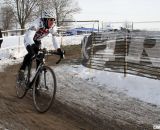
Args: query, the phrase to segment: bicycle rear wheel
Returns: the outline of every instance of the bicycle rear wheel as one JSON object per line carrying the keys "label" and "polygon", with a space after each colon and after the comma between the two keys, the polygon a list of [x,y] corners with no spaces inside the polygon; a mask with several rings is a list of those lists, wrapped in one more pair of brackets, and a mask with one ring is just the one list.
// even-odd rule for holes
{"label": "bicycle rear wheel", "polygon": [[20,80],[19,73],[18,74],[16,80],[16,93],[17,97],[21,99],[22,98],[26,95],[27,91],[26,86],[27,83],[29,78],[28,79],[29,75],[29,66],[27,66],[24,72],[24,80]]}
{"label": "bicycle rear wheel", "polygon": [[39,72],[35,80],[33,87],[33,96],[34,106],[37,111],[41,113],[43,113],[47,111],[51,106],[53,102],[54,98],[55,100],[56,88],[56,79],[55,75],[53,71],[50,67],[44,66],[43,66]]}

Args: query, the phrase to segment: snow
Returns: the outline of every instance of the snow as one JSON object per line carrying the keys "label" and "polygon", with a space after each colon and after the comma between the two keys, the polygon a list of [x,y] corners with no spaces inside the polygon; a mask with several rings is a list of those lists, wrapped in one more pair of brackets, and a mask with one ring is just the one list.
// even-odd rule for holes
{"label": "snow", "polygon": [[[24,56],[27,52],[23,43],[24,40],[24,36],[9,36],[7,37],[3,37],[3,41],[2,46],[0,50],[0,60],[1,58],[0,66],[0,70],[2,70],[4,66],[11,64],[17,63],[22,61]],[[66,36],[62,37],[62,36],[57,37],[57,39],[60,44],[65,46],[66,45],[80,44],[83,37],[83,35],[78,35],[74,36]],[[50,35],[48,35],[48,36],[42,39],[42,48],[44,48],[44,47],[48,49],[54,49],[52,43],[52,39]]]}
{"label": "snow", "polygon": [[71,73],[75,75],[77,77],[88,81],[93,83],[97,85],[97,87],[101,85],[106,86],[108,90],[115,91],[123,92],[129,96],[140,99],[141,100],[150,103],[158,105],[160,105],[160,81],[158,80],[141,77],[133,75],[129,75],[129,74],[125,77],[124,78],[124,74],[117,73],[105,71],[101,71],[87,68],[83,66],[76,65],[74,66],[66,66],[60,67],[67,73]]}
{"label": "snow", "polygon": [[[155,104],[159,106],[160,104],[160,82],[159,80],[151,79],[147,78],[128,74],[125,78],[123,74],[118,73],[103,71],[96,70],[87,68],[81,65],[61,65],[63,66],[58,66],[56,69],[62,73],[68,75],[66,74],[71,74],[76,77],[80,79],[82,79],[93,84],[94,84],[93,90],[97,91],[96,87],[103,86],[101,89],[106,89],[113,91],[120,92],[129,96],[140,100],[148,103]],[[11,36],[9,37],[4,37],[4,40],[2,44],[2,48],[0,50],[0,60],[1,58],[0,66],[0,70],[2,71],[4,67],[4,66],[16,63],[21,62],[25,54],[27,53],[23,44],[23,36]],[[83,37],[84,36],[81,35],[77,36],[72,36],[58,37],[58,41],[63,45],[80,44]],[[46,43],[42,45],[42,47],[44,46],[48,48],[51,48],[52,46],[51,42],[51,38],[48,36],[41,41]],[[86,94],[90,92],[88,90],[86,87]],[[103,87],[105,86],[106,88]]]}
{"label": "snow", "polygon": [[[24,39],[24,36],[10,36],[2,38],[4,39],[2,45],[2,47],[0,53],[0,57],[1,59],[14,57],[19,58],[24,56],[27,52],[25,48],[23,43]],[[77,35],[75,36],[63,36],[63,37],[61,36],[57,37],[58,42],[62,45],[67,45],[80,44],[81,42],[82,37],[83,39],[83,35]],[[42,43],[45,43],[43,44],[42,44],[42,48],[44,47],[49,48],[53,48],[52,41],[52,39],[50,35],[48,35],[48,36],[42,39]]]}

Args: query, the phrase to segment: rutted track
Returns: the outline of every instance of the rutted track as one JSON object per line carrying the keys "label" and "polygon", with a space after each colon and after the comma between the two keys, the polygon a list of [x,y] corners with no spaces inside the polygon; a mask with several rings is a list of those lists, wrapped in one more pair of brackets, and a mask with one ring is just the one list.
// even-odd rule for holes
{"label": "rutted track", "polygon": [[[4,72],[0,72],[0,108],[0,129],[6,128],[10,130],[23,130],[21,129],[30,130],[145,130],[152,130],[152,124],[157,122],[160,118],[160,110],[157,106],[150,104],[145,103],[135,99],[128,97],[122,93],[118,93],[105,89],[103,85],[98,87],[93,84],[83,80],[79,79],[75,76],[68,73],[62,73],[61,69],[56,72],[58,83],[57,95],[56,100],[52,108],[46,113],[40,114],[35,111],[33,107],[32,95],[28,93],[26,98],[20,99],[17,98],[15,92],[15,81],[16,75],[19,65],[14,65],[6,68]],[[52,65],[53,58],[49,58],[47,64]],[[96,86],[97,90],[95,92],[91,89]],[[71,59],[78,56],[74,55],[73,57],[70,55]],[[72,53],[75,54],[75,52]]]}
{"label": "rutted track", "polygon": [[0,92],[0,128],[6,128],[10,130],[18,130],[22,129],[35,130],[49,130],[53,129],[58,130],[75,130],[88,129],[92,129],[93,127],[92,123],[87,122],[86,120],[81,118],[77,117],[77,111],[62,103],[56,100],[51,110],[44,114],[40,114],[35,111],[33,105],[32,97],[30,93],[27,94],[27,97],[20,99],[17,98],[15,92],[15,84],[16,70],[18,69],[18,65],[14,66],[12,66],[6,69],[5,72],[1,72],[0,75],[0,85],[1,83]]}

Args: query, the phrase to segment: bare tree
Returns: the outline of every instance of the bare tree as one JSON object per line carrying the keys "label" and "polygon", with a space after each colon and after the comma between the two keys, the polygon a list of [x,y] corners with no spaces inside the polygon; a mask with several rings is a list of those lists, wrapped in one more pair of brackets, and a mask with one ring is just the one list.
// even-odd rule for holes
{"label": "bare tree", "polygon": [[12,8],[9,7],[11,6],[3,6],[1,9],[2,16],[1,17],[2,21],[1,22],[3,30],[6,30],[11,29],[14,24],[14,14],[13,16],[14,13],[12,9]]}
{"label": "bare tree", "polygon": [[[16,20],[19,24],[22,30],[23,29],[24,29],[27,22],[29,22],[32,16],[35,16],[35,12],[37,11],[37,7],[39,6],[38,2],[41,0],[9,0],[6,2],[14,11],[14,15]],[[23,35],[23,30],[22,33]]]}
{"label": "bare tree", "polygon": [[73,18],[73,14],[77,13],[81,10],[78,6],[77,2],[73,0],[52,0],[52,4],[51,4],[53,9],[55,10],[57,22],[57,26],[60,26],[64,24],[64,20],[67,19],[71,19]]}
{"label": "bare tree", "polygon": [[[60,26],[64,24],[64,21],[67,17],[67,19],[71,19],[73,15],[74,14],[79,12],[80,10],[80,9],[77,4],[74,0],[8,0],[4,2],[13,10],[16,22],[18,22],[22,30],[23,29],[24,29],[26,24],[31,21],[32,18],[33,20],[33,17],[36,17],[41,14],[41,12],[45,9],[47,9],[54,10],[56,15],[57,21],[57,26]],[[23,30],[22,33],[23,35]]]}
{"label": "bare tree", "polygon": [[66,19],[69,20],[73,19],[73,14],[78,13],[79,13],[81,9],[79,8],[78,3],[74,0],[40,0],[39,5],[39,13],[42,13],[44,9],[45,10],[51,10],[55,11],[56,21],[57,19],[56,23],[57,21],[57,26],[60,26],[65,24],[64,22]]}

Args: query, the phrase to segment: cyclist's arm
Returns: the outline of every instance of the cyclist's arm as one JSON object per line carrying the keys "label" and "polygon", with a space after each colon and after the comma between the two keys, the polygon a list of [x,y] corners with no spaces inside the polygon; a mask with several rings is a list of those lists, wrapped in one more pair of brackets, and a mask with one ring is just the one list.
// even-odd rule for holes
{"label": "cyclist's arm", "polygon": [[52,35],[53,48],[54,47],[56,49],[60,48],[60,44],[58,43],[57,39],[56,35],[57,37],[57,32],[55,28],[56,27],[51,28],[49,31]]}

